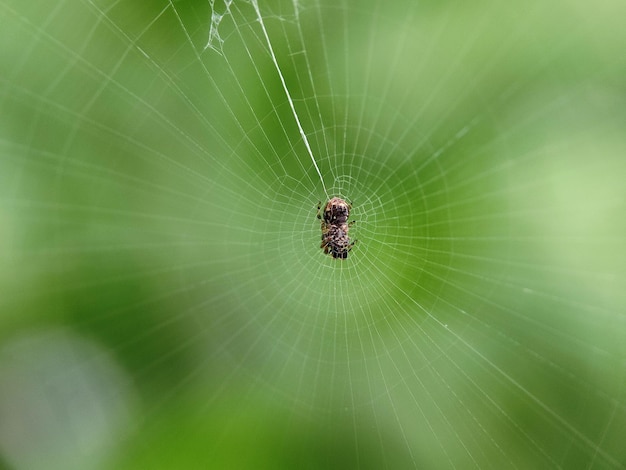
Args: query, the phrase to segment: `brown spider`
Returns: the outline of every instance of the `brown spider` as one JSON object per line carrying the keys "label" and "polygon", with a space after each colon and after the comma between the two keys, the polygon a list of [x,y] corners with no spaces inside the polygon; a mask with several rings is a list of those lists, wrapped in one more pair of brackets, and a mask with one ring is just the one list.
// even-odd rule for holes
{"label": "brown spider", "polygon": [[356,221],[347,222],[352,205],[339,197],[332,197],[324,207],[323,214],[320,214],[322,201],[318,202],[317,211],[317,218],[321,220],[322,238],[321,247],[325,254],[331,254],[334,259],[345,259],[357,240],[351,241],[348,234],[350,228]]}

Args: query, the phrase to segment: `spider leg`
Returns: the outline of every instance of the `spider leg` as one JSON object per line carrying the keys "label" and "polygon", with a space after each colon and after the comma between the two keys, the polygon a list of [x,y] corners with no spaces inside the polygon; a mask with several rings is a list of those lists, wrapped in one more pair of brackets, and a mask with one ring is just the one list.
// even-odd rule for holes
{"label": "spider leg", "polygon": [[317,210],[317,218],[320,219],[321,219],[320,211],[321,209],[321,201],[318,201]]}

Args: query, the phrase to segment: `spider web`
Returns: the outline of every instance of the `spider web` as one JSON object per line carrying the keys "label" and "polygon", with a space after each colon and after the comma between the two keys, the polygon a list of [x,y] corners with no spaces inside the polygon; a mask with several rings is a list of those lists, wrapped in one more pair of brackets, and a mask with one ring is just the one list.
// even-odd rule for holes
{"label": "spider web", "polygon": [[[51,438],[35,425],[18,436],[26,443],[36,431],[43,435],[26,453],[0,424],[0,450],[8,466],[19,468],[265,468],[625,468],[625,233],[626,119],[623,5],[609,1],[593,6],[577,1],[520,3],[291,1],[102,1],[22,2],[1,0],[2,73],[0,77],[0,206],[2,342],[0,371],[38,376],[33,367],[51,346],[37,331],[65,331],[52,337],[87,355],[45,362],[45,382],[85,369],[108,378],[89,398],[120,415],[98,431],[108,444],[88,447],[67,438],[90,456],[81,461],[52,447],[56,459],[33,460],[33,455],[50,455]],[[353,202],[351,236],[358,241],[344,262],[322,254],[316,206],[334,195]],[[17,387],[0,387],[0,410],[20,393]],[[72,428],[74,421],[59,414],[54,427]],[[55,406],[71,408],[71,395],[62,395]],[[46,395],[28,399],[45,404]]]}

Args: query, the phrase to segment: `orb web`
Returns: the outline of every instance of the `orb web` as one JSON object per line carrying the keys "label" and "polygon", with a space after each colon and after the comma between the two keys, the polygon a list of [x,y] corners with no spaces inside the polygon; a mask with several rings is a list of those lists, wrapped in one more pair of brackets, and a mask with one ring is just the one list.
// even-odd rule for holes
{"label": "orb web", "polygon": [[[343,468],[483,468],[623,468],[622,429],[626,421],[623,366],[624,322],[624,152],[623,35],[615,1],[606,10],[571,1],[468,5],[405,2],[249,1],[67,1],[56,3],[0,1],[4,74],[0,79],[0,234],[3,243],[0,276],[3,339],[18,336],[24,324],[61,326],[106,346],[136,386],[146,427],[108,459],[119,468],[135,468],[176,454],[172,467],[196,467],[198,462],[261,464],[272,455],[279,468],[289,447],[299,461],[343,462]],[[321,231],[315,208],[335,195],[352,202],[350,236],[359,239],[346,260],[334,260],[319,248]],[[229,450],[243,439],[246,452],[236,458]]]}

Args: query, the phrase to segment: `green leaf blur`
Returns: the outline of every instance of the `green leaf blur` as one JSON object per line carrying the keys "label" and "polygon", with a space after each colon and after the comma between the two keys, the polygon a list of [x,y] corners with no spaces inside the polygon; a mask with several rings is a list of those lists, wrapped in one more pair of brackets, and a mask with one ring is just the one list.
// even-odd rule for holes
{"label": "green leaf blur", "polygon": [[[12,469],[533,468],[625,468],[626,387],[626,37],[624,4],[616,1],[486,2],[278,0],[259,3],[263,22],[324,183],[319,178],[291,110],[254,8],[256,1],[144,0],[0,0],[0,464]],[[359,241],[344,262],[322,254],[316,205],[336,194],[353,202],[351,235]]]}

